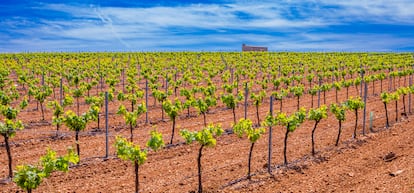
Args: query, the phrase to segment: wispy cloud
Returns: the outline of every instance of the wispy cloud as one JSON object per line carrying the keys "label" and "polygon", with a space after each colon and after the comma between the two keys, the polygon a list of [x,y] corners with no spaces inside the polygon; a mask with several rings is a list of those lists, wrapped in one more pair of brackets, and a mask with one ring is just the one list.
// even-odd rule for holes
{"label": "wispy cloud", "polygon": [[[238,0],[204,4],[197,3],[175,4],[163,4],[147,6],[130,6],[130,7],[101,4],[84,4],[80,1],[76,4],[60,4],[38,3],[30,5],[33,15],[27,14],[0,19],[0,43],[5,46],[0,47],[0,51],[51,51],[56,50],[79,51],[138,50],[136,51],[155,50],[239,50],[241,43],[266,45],[272,50],[297,50],[304,51],[308,50],[367,51],[390,51],[410,48],[414,41],[414,4],[407,0],[396,0],[391,3],[384,0],[372,1],[360,0],[338,1],[323,0],[319,1],[309,0],[253,1]],[[383,26],[390,28],[394,26],[406,26],[404,31],[380,31]],[[44,15],[38,16],[37,12],[50,13],[49,17]],[[369,27],[357,28],[356,25]]]}
{"label": "wispy cloud", "polygon": [[102,13],[99,7],[94,9],[96,10],[95,11],[102,22],[108,25],[112,33],[119,42],[123,45],[128,48],[130,48],[130,47],[120,36],[116,30],[114,26],[111,18]]}
{"label": "wispy cloud", "polygon": [[397,23],[402,24],[414,24],[414,12],[412,11],[414,8],[414,2],[407,0],[402,0],[388,1],[384,0],[368,1],[357,0],[339,1],[335,1],[323,0],[323,4],[330,6],[336,6],[340,8],[338,11],[331,12],[331,14],[327,17],[337,18],[341,18],[348,22],[358,21],[363,22],[372,22],[384,24],[393,24]]}

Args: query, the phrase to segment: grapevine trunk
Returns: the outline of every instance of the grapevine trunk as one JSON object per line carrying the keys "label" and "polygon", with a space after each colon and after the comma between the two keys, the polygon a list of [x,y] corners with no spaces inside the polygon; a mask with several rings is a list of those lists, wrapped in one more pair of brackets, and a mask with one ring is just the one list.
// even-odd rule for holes
{"label": "grapevine trunk", "polygon": [[398,122],[398,102],[399,101],[395,100],[395,108],[396,114],[395,121]]}
{"label": "grapevine trunk", "polygon": [[311,108],[313,108],[314,101],[313,103],[314,96],[312,95],[311,95]]}
{"label": "grapevine trunk", "polygon": [[79,131],[77,131],[79,130],[75,131],[75,139],[77,151],[77,155],[79,156],[80,159],[80,153],[79,138]]}
{"label": "grapevine trunk", "polygon": [[280,112],[282,112],[282,108],[283,104],[282,100],[280,100]]}
{"label": "grapevine trunk", "polygon": [[137,159],[135,162],[134,160],[135,174],[135,192],[138,193],[139,193],[139,172],[138,174],[139,170],[139,165]]}
{"label": "grapevine trunk", "polygon": [[11,151],[9,143],[9,138],[8,134],[2,135],[4,136],[5,144],[8,158],[9,162],[8,160],[9,173],[9,177],[11,178],[13,177],[12,166],[12,158]]}
{"label": "grapevine trunk", "polygon": [[390,127],[389,126],[388,112],[387,109],[387,103],[384,102],[385,111],[386,115],[386,128]]}
{"label": "grapevine trunk", "polygon": [[287,157],[287,143],[289,131],[289,124],[286,128],[286,131],[284,141],[284,152],[283,150],[284,156],[284,165],[287,165],[288,164]]}
{"label": "grapevine trunk", "polygon": [[297,96],[297,111],[299,111],[300,105],[300,96]]}
{"label": "grapevine trunk", "polygon": [[42,121],[44,121],[45,120],[44,115],[43,102],[40,102],[41,113],[42,117]]}
{"label": "grapevine trunk", "polygon": [[348,98],[349,94],[349,87],[346,87],[346,98]]}
{"label": "grapevine trunk", "polygon": [[251,143],[249,154],[248,163],[248,170],[247,179],[249,179],[250,181],[251,177],[251,162],[252,154],[254,146],[255,143]]}
{"label": "grapevine trunk", "polygon": [[356,108],[355,113],[355,124],[353,137],[355,140],[357,133],[356,131],[357,131],[358,117],[358,111]]}
{"label": "grapevine trunk", "polygon": [[373,86],[372,95],[376,94],[375,93],[375,81],[372,81],[372,88]]}
{"label": "grapevine trunk", "polygon": [[202,151],[204,147],[204,145],[201,145],[200,149],[199,150],[198,159],[197,157],[198,171],[198,193],[202,193],[202,176],[201,163]]}
{"label": "grapevine trunk", "polygon": [[56,124],[56,137],[60,136],[59,135],[59,132],[60,124]]}
{"label": "grapevine trunk", "polygon": [[404,115],[407,117],[408,116],[406,111],[405,98],[405,93],[403,96],[403,105]]}
{"label": "grapevine trunk", "polygon": [[314,157],[315,153],[315,151],[314,148],[315,150],[314,146],[315,142],[314,144],[314,133],[316,129],[319,122],[320,121],[316,121],[314,127],[312,131],[312,138],[311,136],[312,140],[312,154]]}
{"label": "grapevine trunk", "polygon": [[130,125],[130,140],[132,143],[133,139],[133,127],[131,123]]}
{"label": "grapevine trunk", "polygon": [[77,114],[79,117],[80,112],[79,108],[80,110],[80,106],[79,97],[76,98],[77,102]]}
{"label": "grapevine trunk", "polygon": [[100,113],[98,113],[97,118],[97,130],[101,131],[100,130]]}
{"label": "grapevine trunk", "polygon": [[206,127],[207,126],[206,119],[206,113],[205,112],[201,113],[203,114],[204,126]]}
{"label": "grapevine trunk", "polygon": [[260,126],[260,122],[259,111],[259,105],[256,105],[256,111],[257,121],[257,125]]}
{"label": "grapevine trunk", "polygon": [[[164,108],[161,107],[162,114],[161,121],[164,121]],[[162,101],[161,104],[163,103]]]}
{"label": "grapevine trunk", "polygon": [[170,143],[171,145],[173,142],[174,135],[175,129],[175,124],[176,120],[175,122],[175,116],[172,120],[172,133]]}
{"label": "grapevine trunk", "polygon": [[339,142],[342,129],[342,122],[340,119],[339,121],[338,136],[337,137],[335,146],[338,146]]}
{"label": "grapevine trunk", "polygon": [[236,124],[236,118],[235,107],[232,108],[233,116],[234,124]]}

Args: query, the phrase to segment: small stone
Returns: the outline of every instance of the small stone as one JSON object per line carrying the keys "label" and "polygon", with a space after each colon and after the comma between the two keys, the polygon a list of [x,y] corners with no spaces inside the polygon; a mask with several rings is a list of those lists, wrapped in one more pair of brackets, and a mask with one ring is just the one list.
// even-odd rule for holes
{"label": "small stone", "polygon": [[347,176],[353,177],[354,175],[355,174],[351,172],[347,174],[349,175]]}
{"label": "small stone", "polygon": [[384,156],[383,159],[385,162],[389,162],[397,158],[397,156],[394,152],[390,152]]}
{"label": "small stone", "polygon": [[390,172],[389,175],[393,177],[395,177],[399,175],[404,171],[402,170],[398,170],[394,172]]}
{"label": "small stone", "polygon": [[4,179],[0,179],[0,184],[3,185],[7,184],[12,182],[11,178],[6,178]]}

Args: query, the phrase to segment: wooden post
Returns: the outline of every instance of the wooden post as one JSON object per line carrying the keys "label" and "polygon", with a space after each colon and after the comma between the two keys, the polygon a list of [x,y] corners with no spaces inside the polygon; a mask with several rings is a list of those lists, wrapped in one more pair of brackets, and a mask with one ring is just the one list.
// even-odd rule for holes
{"label": "wooden post", "polygon": [[60,105],[63,106],[63,78],[60,78]]}
{"label": "wooden post", "polygon": [[[409,108],[408,106],[409,112],[410,115],[412,112],[411,107],[412,101],[411,92],[409,92],[409,100],[408,98],[409,102],[409,106],[408,104]],[[411,76],[413,76],[411,73],[409,80],[409,85],[411,88],[412,84],[413,77]]]}
{"label": "wooden post", "polygon": [[[267,163],[268,168],[266,169],[268,169],[268,173],[271,174],[272,170],[271,172],[271,166],[272,150],[272,126],[269,126],[269,134],[268,151],[268,165]],[[273,96],[270,96],[270,116],[273,116]]]}
{"label": "wooden post", "polygon": [[105,123],[106,137],[105,135],[106,143],[106,151],[105,158],[108,158],[108,151],[109,147],[108,136],[109,135],[108,132],[108,125],[109,127],[108,118],[108,92],[105,92]]}
{"label": "wooden post", "polygon": [[146,119],[145,123],[147,124],[149,122],[148,119],[148,110],[149,112],[148,107],[148,81],[146,78],[145,86],[146,84],[145,93],[146,108],[147,109],[146,112]]}
{"label": "wooden post", "polygon": [[364,71],[362,69],[362,62],[360,65],[360,69],[361,73],[360,71],[361,78],[360,89],[360,96],[362,99],[362,88],[364,87],[362,87],[365,81],[364,80]]}
{"label": "wooden post", "polygon": [[369,128],[371,133],[374,132],[373,129],[373,124],[374,112],[371,111],[370,114],[370,123]]}
{"label": "wooden post", "polygon": [[367,106],[366,104],[368,92],[368,89],[367,84],[364,80],[364,103],[363,118],[363,127],[362,134],[365,135],[366,119],[366,110]]}
{"label": "wooden post", "polygon": [[123,67],[122,72],[122,90],[125,94],[125,67]]}
{"label": "wooden post", "polygon": [[318,109],[320,106],[320,96],[321,92],[320,94],[321,86],[321,78],[319,78],[319,82],[318,85],[319,83],[318,96]]}
{"label": "wooden post", "polygon": [[247,105],[248,91],[248,85],[246,81],[245,86],[245,94],[244,109],[244,119],[247,119],[247,107],[248,103]]}

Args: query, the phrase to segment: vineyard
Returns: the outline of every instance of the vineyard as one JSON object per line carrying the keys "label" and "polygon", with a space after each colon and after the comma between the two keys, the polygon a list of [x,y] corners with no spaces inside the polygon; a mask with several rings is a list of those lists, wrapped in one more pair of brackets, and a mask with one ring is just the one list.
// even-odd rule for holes
{"label": "vineyard", "polygon": [[[414,190],[414,158],[413,130],[411,124],[414,108],[413,93],[414,57],[412,53],[321,53],[265,52],[152,52],[146,53],[28,53],[0,55],[0,165],[0,192],[133,192],[259,192],[338,191],[341,186],[353,191],[354,184],[346,184],[346,177],[364,182],[356,191],[384,191],[382,187],[399,192],[408,192]],[[411,168],[392,168],[381,173],[400,171],[394,179],[386,173],[373,179],[362,179],[355,170],[365,172],[366,167],[388,168],[387,164],[396,162]],[[322,170],[340,170],[342,176],[319,176]],[[352,164],[355,171],[334,167],[341,162]],[[310,178],[320,180],[302,184]],[[387,181],[385,185],[371,181]],[[380,161],[382,165],[370,165]]]}

